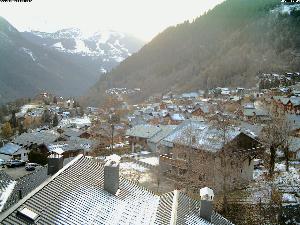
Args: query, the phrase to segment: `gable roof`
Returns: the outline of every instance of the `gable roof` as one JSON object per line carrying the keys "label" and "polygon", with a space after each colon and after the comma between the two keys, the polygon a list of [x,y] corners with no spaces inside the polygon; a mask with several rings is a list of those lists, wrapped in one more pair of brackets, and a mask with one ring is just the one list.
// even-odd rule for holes
{"label": "gable roof", "polygon": [[11,155],[12,155],[20,149],[23,147],[12,143],[9,143],[0,148],[0,154]]}
{"label": "gable roof", "polygon": [[[187,146],[191,145],[193,148],[198,149],[206,150],[210,151],[215,152],[223,148],[222,138],[222,132],[211,124],[206,122],[191,120],[187,120],[177,127],[177,129],[164,139],[164,141],[181,145]],[[231,141],[241,133],[238,128],[233,128],[228,130],[226,140]],[[193,142],[192,137],[196,138]]]}
{"label": "gable roof", "polygon": [[161,131],[161,128],[158,126],[157,126],[146,124],[142,125],[137,125],[131,128],[126,131],[126,136],[130,136],[144,138],[150,138],[152,137],[160,131]]}
{"label": "gable roof", "polygon": [[164,126],[162,125],[160,126],[161,130],[151,138],[150,139],[149,141],[153,143],[157,143],[161,141],[164,138],[170,134],[177,126],[178,125],[166,125]]}
{"label": "gable roof", "polygon": [[0,216],[0,223],[17,225],[27,224],[26,219],[18,214],[18,210],[26,208],[38,215],[35,224],[104,224],[116,225],[118,224],[147,225],[170,224],[171,215],[177,215],[177,224],[185,224],[189,225],[196,224],[214,224],[233,225],[231,223],[218,214],[214,213],[212,217],[212,223],[207,222],[199,216],[198,205],[196,201],[183,194],[179,194],[177,214],[173,212],[174,197],[174,192],[167,193],[161,196],[157,195],[146,189],[136,184],[121,177],[120,180],[119,192],[115,195],[110,194],[103,189],[104,179],[104,168],[99,161],[79,155],[71,162],[51,178],[50,178],[17,204]]}
{"label": "gable roof", "polygon": [[59,136],[59,135],[57,132],[49,130],[44,131],[43,129],[43,131],[30,133],[24,133],[15,138],[12,142],[19,145],[26,146],[32,144],[36,144],[38,145],[50,143],[54,142]]}

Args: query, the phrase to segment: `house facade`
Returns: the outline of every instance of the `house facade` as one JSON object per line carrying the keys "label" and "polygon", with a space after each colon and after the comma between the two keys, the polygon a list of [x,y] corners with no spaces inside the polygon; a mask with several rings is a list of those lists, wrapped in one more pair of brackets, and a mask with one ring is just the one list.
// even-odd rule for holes
{"label": "house facade", "polygon": [[183,187],[188,183],[194,188],[205,186],[211,187],[217,192],[223,191],[225,184],[227,189],[232,189],[235,187],[246,184],[252,180],[254,165],[254,158],[260,153],[260,145],[258,141],[250,135],[234,129],[228,132],[228,141],[224,144],[220,135],[222,133],[205,122],[198,122],[194,121],[185,123],[181,127],[176,129],[174,133],[170,135],[162,141],[160,160],[160,164],[161,172],[178,182],[179,187]]}

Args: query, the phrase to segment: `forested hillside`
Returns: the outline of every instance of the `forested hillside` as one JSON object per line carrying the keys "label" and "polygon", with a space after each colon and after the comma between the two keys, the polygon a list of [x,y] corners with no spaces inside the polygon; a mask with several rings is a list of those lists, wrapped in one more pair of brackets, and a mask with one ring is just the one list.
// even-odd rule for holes
{"label": "forested hillside", "polygon": [[219,86],[239,86],[250,87],[256,85],[255,76],[261,72],[283,72],[300,70],[300,19],[299,12],[288,5],[282,5],[279,0],[227,0],[210,11],[191,22],[186,22],[167,29],[157,36],[137,53],[128,58],[109,74],[101,79],[89,92],[84,99],[89,103],[97,105],[101,103],[106,89],[113,87],[142,88],[141,98],[157,93],[163,93],[169,90],[181,91],[203,89]]}

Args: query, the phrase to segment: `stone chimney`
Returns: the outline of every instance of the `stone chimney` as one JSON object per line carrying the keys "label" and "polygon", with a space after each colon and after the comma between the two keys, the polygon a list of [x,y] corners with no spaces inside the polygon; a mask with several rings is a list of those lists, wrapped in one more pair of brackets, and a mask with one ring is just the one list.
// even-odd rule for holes
{"label": "stone chimney", "polygon": [[207,187],[203,187],[205,188],[200,189],[201,202],[200,209],[200,217],[208,221],[209,222],[211,222],[211,218],[213,211],[213,202],[214,194],[213,190]]}
{"label": "stone chimney", "polygon": [[116,155],[112,155],[108,157],[107,156],[106,162],[104,168],[104,190],[114,195],[116,194],[119,188],[119,171],[120,157]]}
{"label": "stone chimney", "polygon": [[52,153],[49,157],[48,155],[47,161],[48,159],[48,175],[53,175],[59,171],[59,170],[63,168],[63,162],[64,160],[63,155],[58,154],[56,153]]}

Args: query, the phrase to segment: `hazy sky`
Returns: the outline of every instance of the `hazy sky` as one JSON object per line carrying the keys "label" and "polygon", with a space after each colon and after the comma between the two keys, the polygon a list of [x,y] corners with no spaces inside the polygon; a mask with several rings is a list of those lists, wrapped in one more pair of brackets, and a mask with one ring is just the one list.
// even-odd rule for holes
{"label": "hazy sky", "polygon": [[52,32],[62,28],[73,27],[77,27],[89,32],[109,29],[126,32],[134,35],[137,37],[147,41],[151,40],[154,36],[169,26],[181,23],[186,20],[190,20],[200,15],[207,10],[212,8],[224,0],[85,0],[81,1],[77,0],[33,0],[29,3],[0,3],[0,15],[5,18],[21,31],[28,30],[36,30]]}

